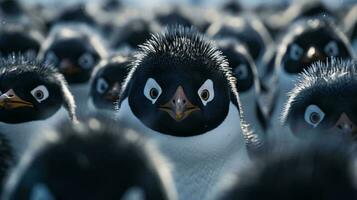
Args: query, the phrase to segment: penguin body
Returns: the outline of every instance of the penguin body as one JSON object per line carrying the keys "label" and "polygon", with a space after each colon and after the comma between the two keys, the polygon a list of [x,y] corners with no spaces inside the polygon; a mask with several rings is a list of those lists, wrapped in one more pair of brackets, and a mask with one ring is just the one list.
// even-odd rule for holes
{"label": "penguin body", "polygon": [[10,170],[10,168],[14,166],[14,159],[13,150],[8,138],[3,134],[0,134],[0,183],[1,185],[0,190],[0,194],[2,194],[4,182],[5,182],[6,178],[7,177]]}
{"label": "penguin body", "polygon": [[9,140],[13,146],[16,157],[20,157],[34,137],[42,137],[37,132],[41,129],[52,129],[58,121],[65,120],[72,121],[76,121],[75,104],[72,94],[69,91],[67,84],[62,75],[58,73],[55,69],[45,65],[25,58],[20,56],[14,56],[1,61],[1,75],[0,87],[1,91],[0,102],[1,107],[0,112],[0,129]]}
{"label": "penguin body", "polygon": [[142,137],[134,130],[125,126],[118,126],[111,121],[98,116],[90,118],[82,124],[71,125],[65,124],[58,130],[57,137],[43,141],[40,147],[34,147],[13,171],[7,182],[2,199],[49,199],[61,199],[65,200],[78,199],[98,200],[103,199],[143,199],[176,200],[176,194],[171,175],[169,164],[156,148],[154,144]]}
{"label": "penguin body", "polygon": [[114,112],[116,107],[115,104],[117,103],[121,89],[126,77],[130,70],[130,62],[128,57],[116,56],[106,60],[101,61],[95,68],[92,75],[89,103],[93,110]]}
{"label": "penguin body", "polygon": [[357,87],[357,65],[356,61],[331,59],[326,62],[321,62],[315,63],[307,70],[302,73],[298,79],[297,84],[289,94],[289,98],[286,103],[282,118],[283,124],[288,127],[292,134],[299,138],[307,138],[330,134],[350,140],[357,138],[356,114],[353,110],[355,102],[356,96],[354,91]]}
{"label": "penguin body", "polygon": [[240,106],[234,78],[225,59],[213,45],[194,30],[181,27],[172,27],[163,34],[156,35],[146,42],[138,54],[124,85],[119,105],[118,118],[138,128],[142,132],[157,141],[160,149],[171,161],[175,168],[174,177],[180,199],[204,199],[208,197],[217,180],[225,169],[235,166],[240,167],[249,163],[247,149],[256,147],[257,138],[242,131],[240,117]]}
{"label": "penguin body", "polygon": [[226,16],[220,20],[212,24],[207,30],[207,34],[215,39],[218,39],[228,37],[233,37],[237,39],[247,47],[250,54],[256,63],[261,59],[267,47],[272,41],[271,37],[264,25],[259,19],[259,18],[253,15],[244,14],[244,15],[238,17]]}
{"label": "penguin body", "polygon": [[50,34],[41,48],[38,58],[44,62],[51,64],[59,70],[63,74],[70,86],[71,91],[75,97],[78,107],[78,116],[81,117],[88,113],[88,107],[87,102],[89,95],[89,89],[90,87],[88,83],[90,79],[93,69],[100,60],[107,56],[107,53],[101,40],[98,34],[97,34],[89,27],[83,24],[62,24],[64,25],[59,25],[53,28]]}
{"label": "penguin body", "polygon": [[[338,29],[337,29],[332,21],[320,18],[311,18],[297,22],[291,27],[283,38],[278,48],[275,63],[275,72],[271,80],[277,84],[278,96],[274,106],[275,108],[272,112],[271,123],[274,130],[272,134],[290,131],[282,127],[281,120],[281,114],[283,111],[284,104],[287,100],[288,94],[294,86],[294,82],[298,76],[303,70],[308,68],[313,63],[319,61],[323,61],[331,57],[341,58],[344,59],[353,57],[353,51],[345,35]],[[278,135],[276,139],[282,139],[285,137]],[[279,130],[283,128],[285,131]]]}

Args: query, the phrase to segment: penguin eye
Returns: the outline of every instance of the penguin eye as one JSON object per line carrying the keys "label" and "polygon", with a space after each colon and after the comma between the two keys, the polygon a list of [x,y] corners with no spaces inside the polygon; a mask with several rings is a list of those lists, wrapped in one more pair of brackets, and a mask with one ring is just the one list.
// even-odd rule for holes
{"label": "penguin eye", "polygon": [[146,83],[144,89],[144,94],[147,99],[148,99],[154,104],[161,94],[162,92],[162,90],[158,83],[152,78],[149,78]]}
{"label": "penguin eye", "polygon": [[55,200],[54,196],[51,193],[46,185],[42,184],[36,184],[32,189],[29,200]]}
{"label": "penguin eye", "polygon": [[214,94],[213,81],[211,79],[207,79],[199,89],[198,91],[198,95],[200,98],[204,106],[208,105],[206,104],[208,103],[214,99]]}
{"label": "penguin eye", "polygon": [[330,41],[324,48],[325,53],[330,56],[337,56],[339,53],[339,49],[337,44],[336,41]]}
{"label": "penguin eye", "polygon": [[105,79],[101,78],[99,78],[97,82],[96,87],[97,92],[101,94],[106,93],[104,92],[108,89],[109,85]]}
{"label": "penguin eye", "polygon": [[242,80],[242,79],[246,79],[248,76],[248,70],[247,65],[243,64],[240,64],[239,66],[235,68],[234,72],[236,76],[236,78]]}
{"label": "penguin eye", "polygon": [[45,61],[47,64],[51,64],[55,65],[58,64],[59,60],[55,53],[52,51],[50,51],[46,54]]}
{"label": "penguin eye", "polygon": [[79,65],[83,67],[85,69],[89,69],[93,67],[95,62],[93,56],[89,53],[84,53],[78,60]]}
{"label": "penguin eye", "polygon": [[290,58],[297,61],[298,60],[300,59],[303,53],[303,49],[298,45],[296,44],[292,44],[289,54]]}
{"label": "penguin eye", "polygon": [[306,109],[305,111],[304,118],[307,123],[311,125],[315,128],[317,127],[320,122],[324,119],[325,115],[325,114],[318,106],[314,105],[309,105]]}
{"label": "penguin eye", "polygon": [[39,85],[41,86],[38,86],[31,91],[32,96],[40,103],[45,100],[49,97],[49,93],[47,89],[44,85]]}

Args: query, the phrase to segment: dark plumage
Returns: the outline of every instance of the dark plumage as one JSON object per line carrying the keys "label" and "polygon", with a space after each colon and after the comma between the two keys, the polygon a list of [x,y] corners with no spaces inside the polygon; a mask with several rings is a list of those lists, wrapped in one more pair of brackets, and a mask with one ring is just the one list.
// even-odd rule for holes
{"label": "dark plumage", "polygon": [[71,120],[76,120],[75,105],[73,97],[69,91],[67,84],[62,75],[53,68],[45,64],[37,62],[25,57],[12,55],[7,59],[2,59],[0,62],[0,89],[1,93],[0,100],[0,121],[7,123],[21,123],[36,120],[44,120],[55,114],[62,106],[65,107]]}
{"label": "dark plumage", "polygon": [[114,110],[115,106],[114,106],[118,99],[121,92],[122,84],[124,83],[125,79],[128,74],[130,70],[130,61],[128,57],[116,56],[115,57],[102,61],[96,66],[92,75],[90,95],[92,101],[95,107],[99,109]]}
{"label": "dark plumage", "polygon": [[357,199],[356,174],[356,170],[354,166],[355,158],[350,152],[345,143],[337,143],[333,140],[328,143],[326,141],[321,143],[313,142],[309,145],[303,145],[295,146],[296,149],[278,153],[265,159],[254,167],[249,168],[249,170],[239,173],[237,177],[222,193],[218,199],[225,200],[231,199],[250,200],[262,200],[266,199],[283,200],[287,199],[294,200],[299,200],[303,199],[310,200],[317,199],[324,200]]}
{"label": "dark plumage", "polygon": [[2,187],[0,187],[0,195],[2,192],[3,187],[5,180],[5,179],[8,175],[10,168],[13,167],[14,163],[13,150],[9,141],[5,136],[5,135],[1,133],[0,136],[0,183]]}
{"label": "dark plumage", "polygon": [[34,147],[13,172],[5,188],[3,199],[21,199],[28,200],[40,198],[45,199],[60,199],[64,200],[75,199],[100,200],[105,199],[119,199],[128,198],[139,195],[145,199],[176,199],[176,195],[172,181],[168,164],[160,153],[156,150],[155,146],[133,130],[124,126],[119,127],[112,121],[98,117],[90,118],[83,124],[72,125],[64,124],[59,131],[61,137],[44,142],[40,148]]}
{"label": "dark plumage", "polygon": [[308,69],[303,72],[299,77],[296,85],[289,95],[289,99],[286,104],[282,119],[284,123],[296,136],[304,138],[315,135],[319,133],[328,134],[332,134],[349,137],[356,138],[357,134],[357,116],[355,112],[357,95],[354,91],[357,89],[357,61],[346,61],[333,59],[326,62],[319,62],[314,64]]}
{"label": "dark plumage", "polygon": [[156,13],[155,20],[163,27],[169,26],[180,25],[186,27],[190,27],[194,25],[188,14],[187,15],[188,7],[187,9],[179,7],[169,7],[171,8],[163,9],[162,8]]}
{"label": "dark plumage", "polygon": [[89,27],[83,24],[62,24],[54,27],[41,48],[39,55],[39,59],[56,67],[65,77],[69,84],[76,84],[85,83],[89,81],[93,68],[102,58],[106,57],[107,52],[104,47],[104,45],[97,33]]}
{"label": "dark plumage", "polygon": [[70,6],[60,11],[60,12],[51,22],[51,26],[55,26],[59,23],[84,23],[91,26],[96,26],[96,21],[94,17],[89,13],[86,4],[80,3],[79,4]]}

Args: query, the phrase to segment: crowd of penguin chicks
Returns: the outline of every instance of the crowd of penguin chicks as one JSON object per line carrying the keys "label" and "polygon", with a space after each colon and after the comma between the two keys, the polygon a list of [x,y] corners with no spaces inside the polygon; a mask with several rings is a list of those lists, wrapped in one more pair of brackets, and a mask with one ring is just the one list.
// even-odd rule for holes
{"label": "crowd of penguin chicks", "polygon": [[14,0],[0,0],[0,16],[2,23],[0,30],[0,163],[1,200],[134,199],[257,199],[357,199],[356,139],[357,135],[357,54],[357,4],[332,8],[320,1],[298,1],[287,4],[262,5],[249,9],[237,1],[227,0],[219,8],[209,9],[193,6],[169,6],[150,13],[125,7],[120,1],[112,0],[74,5],[60,9],[47,8],[44,4],[30,7]]}

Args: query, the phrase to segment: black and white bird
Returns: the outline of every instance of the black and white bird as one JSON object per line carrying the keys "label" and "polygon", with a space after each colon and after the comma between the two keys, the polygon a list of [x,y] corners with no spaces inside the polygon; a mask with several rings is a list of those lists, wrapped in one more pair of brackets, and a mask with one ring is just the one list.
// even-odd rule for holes
{"label": "black and white bird", "polygon": [[340,136],[344,138],[356,140],[357,136],[357,114],[354,109],[357,105],[356,102],[357,96],[355,92],[357,85],[357,62],[348,60],[345,61],[341,60],[333,59],[326,62],[321,62],[315,63],[307,70],[302,73],[298,79],[297,83],[293,90],[291,91],[283,113],[283,124],[289,128],[290,132],[299,138],[306,138],[315,137],[321,135],[332,134]]}
{"label": "black and white bird", "polygon": [[0,30],[0,55],[3,57],[7,57],[13,53],[20,53],[25,56],[30,57],[36,58],[37,55],[40,49],[41,45],[45,39],[41,31],[25,25],[12,23],[1,25]]}
{"label": "black and white bird", "polygon": [[348,143],[342,143],[334,141],[334,137],[330,140],[322,142],[311,141],[307,144],[300,145],[296,145],[288,151],[276,153],[267,158],[247,170],[238,172],[234,175],[228,174],[225,181],[222,181],[221,192],[216,199],[223,200],[239,199],[246,200],[263,200],[267,199],[282,200],[290,199],[291,200],[302,200],[300,199],[312,200],[317,199],[322,200],[357,199],[356,170],[355,166],[356,158],[352,153]]}
{"label": "black and white bird", "polygon": [[121,56],[116,56],[109,59],[102,60],[95,68],[92,75],[89,104],[91,105],[89,107],[94,110],[100,110],[115,111],[115,103],[118,102],[121,89],[126,77],[130,71],[130,58]]}
{"label": "black and white bird", "polygon": [[262,106],[259,98],[261,92],[259,79],[255,63],[247,51],[245,46],[241,44],[235,39],[231,38],[227,38],[216,41],[217,45],[229,62],[229,66],[232,70],[233,74],[237,80],[236,87],[238,91],[240,99],[242,110],[241,112],[243,116],[244,121],[248,123],[252,131],[264,137],[267,124],[265,117],[265,114],[263,114]]}
{"label": "black and white bird", "polygon": [[62,24],[53,28],[43,45],[39,54],[39,59],[54,66],[63,74],[70,86],[71,91],[75,97],[78,107],[78,113],[79,117],[86,115],[88,110],[87,100],[88,101],[90,87],[88,83],[90,79],[92,71],[99,61],[107,56],[107,52],[102,40],[96,32],[89,27],[83,24]]}
{"label": "black and white bird", "polygon": [[174,165],[174,176],[180,199],[206,199],[214,186],[221,173],[227,168],[245,166],[249,161],[247,149],[252,150],[259,147],[259,138],[243,130],[240,118],[240,103],[234,77],[229,69],[227,61],[211,42],[192,29],[178,26],[167,29],[164,33],[155,35],[142,46],[133,64],[132,69],[127,78],[120,101],[120,106],[117,117],[138,128],[142,132],[157,141],[159,146],[162,151]]}
{"label": "black and white bird", "polygon": [[138,134],[135,130],[125,127],[118,128],[114,123],[97,118],[90,118],[87,122],[71,126],[64,123],[63,128],[59,130],[58,137],[47,141],[42,141],[41,147],[33,147],[26,156],[12,172],[6,184],[2,199],[11,200],[19,199],[28,200],[37,200],[41,199],[52,200],[59,199],[63,200],[80,199],[92,200],[113,199],[140,199],[175,200],[177,195],[173,183],[170,165],[157,149],[155,145]]}
{"label": "black and white bird", "polygon": [[244,14],[240,16],[225,16],[220,19],[212,24],[207,30],[207,34],[215,39],[220,39],[228,37],[233,37],[237,39],[248,48],[248,51],[256,63],[260,60],[266,50],[268,45],[273,41],[268,31],[264,25],[259,18],[253,15]]}
{"label": "black and white bird", "polygon": [[352,7],[344,19],[344,30],[346,34],[349,38],[353,48],[355,51],[356,54],[357,50],[357,5],[356,5]]}
{"label": "black and white bird", "polygon": [[[295,81],[299,74],[309,67],[313,63],[319,61],[324,61],[330,57],[343,58],[353,58],[353,51],[346,36],[329,20],[318,18],[310,18],[298,22],[289,29],[279,45],[277,51],[275,62],[275,72],[272,74],[274,78],[272,78],[276,84],[278,95],[274,104],[270,104],[276,108],[272,111],[271,122],[274,130],[273,133],[287,132],[289,130],[279,131],[282,127],[280,121],[281,114],[283,110],[284,104],[288,98],[288,93],[294,86]],[[284,137],[277,136],[282,139]]]}
{"label": "black and white bird", "polygon": [[10,140],[11,144],[14,148],[15,157],[20,157],[33,138],[42,136],[38,134],[39,130],[47,129],[51,130],[60,120],[64,120],[76,122],[75,104],[74,99],[68,88],[67,83],[62,75],[53,68],[37,62],[33,61],[21,56],[12,56],[7,59],[1,60],[0,65],[0,131]]}

